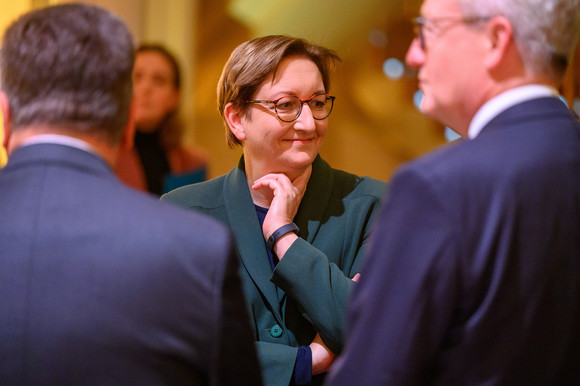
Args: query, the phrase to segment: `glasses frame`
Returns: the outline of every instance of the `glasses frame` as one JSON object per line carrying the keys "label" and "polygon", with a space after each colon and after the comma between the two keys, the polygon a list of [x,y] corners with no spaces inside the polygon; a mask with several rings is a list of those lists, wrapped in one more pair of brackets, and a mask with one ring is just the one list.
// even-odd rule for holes
{"label": "glasses frame", "polygon": [[[327,115],[322,118],[317,118],[313,116],[314,120],[323,120],[327,118],[332,113],[335,97],[328,94],[322,93],[317,93],[306,99],[302,99],[297,96],[293,95],[286,95],[274,100],[247,100],[246,103],[265,103],[274,104],[274,108],[277,118],[284,122],[292,122],[298,119],[301,115],[302,109],[304,103],[308,103],[310,108],[310,103],[315,97],[320,96],[325,96],[327,100],[330,100],[331,105]],[[298,99],[300,103],[297,115],[293,119],[289,120],[282,119],[279,114],[277,109],[277,105],[279,101],[288,97],[292,97]]]}
{"label": "glasses frame", "polygon": [[412,21],[414,26],[415,38],[419,41],[420,47],[423,51],[427,50],[424,32],[424,29],[429,29],[428,24],[435,24],[439,22],[459,23],[464,24],[475,24],[488,21],[494,17],[490,16],[475,16],[455,17],[449,16],[451,17],[415,17]]}

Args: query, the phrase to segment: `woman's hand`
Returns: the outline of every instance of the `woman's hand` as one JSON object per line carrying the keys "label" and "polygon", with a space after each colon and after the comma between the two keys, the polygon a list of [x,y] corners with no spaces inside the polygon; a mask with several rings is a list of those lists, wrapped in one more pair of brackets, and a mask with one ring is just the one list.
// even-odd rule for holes
{"label": "woman's hand", "polygon": [[301,201],[304,195],[311,172],[311,165],[292,182],[284,173],[271,173],[263,176],[254,182],[252,189],[257,190],[266,188],[271,190],[273,196],[263,226],[263,234],[266,239],[276,230],[282,226],[292,222],[296,214]]}
{"label": "woman's hand", "polygon": [[312,342],[309,347],[310,347],[312,354],[312,375],[315,375],[327,372],[337,356],[324,344],[319,334],[317,334]]}
{"label": "woman's hand", "polygon": [[[292,182],[284,173],[271,173],[263,176],[254,182],[252,189],[256,190],[265,189],[270,189],[272,193],[272,199],[263,226],[263,234],[266,241],[271,234],[282,226],[292,222],[298,210],[301,201],[304,195],[308,181],[310,177],[312,169],[310,165],[306,170]],[[283,255],[282,251],[277,250],[276,253],[279,258]],[[285,237],[282,237],[276,245],[277,246]]]}

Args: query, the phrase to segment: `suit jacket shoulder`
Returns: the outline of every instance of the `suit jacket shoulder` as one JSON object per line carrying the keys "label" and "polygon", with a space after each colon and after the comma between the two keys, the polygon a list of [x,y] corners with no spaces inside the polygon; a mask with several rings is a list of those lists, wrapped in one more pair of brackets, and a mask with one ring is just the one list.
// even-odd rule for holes
{"label": "suit jacket shoulder", "polygon": [[[0,383],[49,384],[85,383],[104,384],[156,384],[179,383],[202,384],[209,379],[238,378],[231,384],[259,382],[257,365],[237,270],[238,263],[234,253],[232,236],[227,228],[214,219],[158,202],[154,197],[134,190],[120,183],[106,163],[96,155],[72,147],[54,144],[35,144],[16,149],[0,176],[0,243],[2,247],[0,263],[0,340],[7,344],[0,345]],[[216,368],[228,370],[214,374]]]}
{"label": "suit jacket shoulder", "polygon": [[[580,277],[577,270],[580,251],[580,125],[564,104],[556,98],[538,98],[514,106],[501,113],[486,125],[476,138],[455,143],[401,167],[394,177],[389,189],[389,197],[376,221],[368,259],[350,303],[351,340],[334,371],[336,384],[468,384],[491,382],[502,384],[577,384],[579,377],[580,327]],[[376,366],[376,357],[381,357],[381,366]],[[558,361],[545,361],[556,356]]]}

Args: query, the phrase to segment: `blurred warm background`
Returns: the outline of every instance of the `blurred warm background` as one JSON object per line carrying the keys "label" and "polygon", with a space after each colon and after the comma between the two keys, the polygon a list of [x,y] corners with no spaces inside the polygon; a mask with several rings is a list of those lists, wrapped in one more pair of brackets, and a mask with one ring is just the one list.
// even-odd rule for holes
{"label": "blurred warm background", "polygon": [[[187,124],[188,140],[207,149],[210,155],[209,178],[228,172],[236,163],[241,151],[228,149],[224,140],[224,128],[216,109],[215,89],[222,67],[233,48],[243,41],[266,34],[286,34],[302,37],[335,50],[344,59],[332,78],[331,94],[337,97],[328,132],[321,153],[334,167],[387,181],[396,167],[445,143],[444,127],[420,114],[414,104],[417,89],[414,71],[404,66],[404,56],[412,37],[411,18],[419,13],[421,0],[296,0],[292,1],[270,0],[87,0],[88,3],[100,5],[116,13],[125,20],[132,32],[136,42],[161,43],[170,48],[180,59],[185,79],[182,112]],[[0,27],[3,31],[10,21],[29,9],[66,2],[70,0],[0,0]],[[579,89],[580,60],[577,54],[562,91],[569,104],[580,111]],[[0,151],[0,166],[4,156]]]}

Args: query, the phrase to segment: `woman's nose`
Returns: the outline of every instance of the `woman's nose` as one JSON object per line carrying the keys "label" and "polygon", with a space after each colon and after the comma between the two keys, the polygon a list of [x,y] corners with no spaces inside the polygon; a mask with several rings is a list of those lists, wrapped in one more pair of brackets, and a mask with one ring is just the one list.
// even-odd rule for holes
{"label": "woman's nose", "polygon": [[303,103],[301,112],[298,118],[297,118],[294,126],[296,129],[309,130],[315,129],[316,123],[315,125],[315,120],[313,116],[312,111],[308,103]]}

